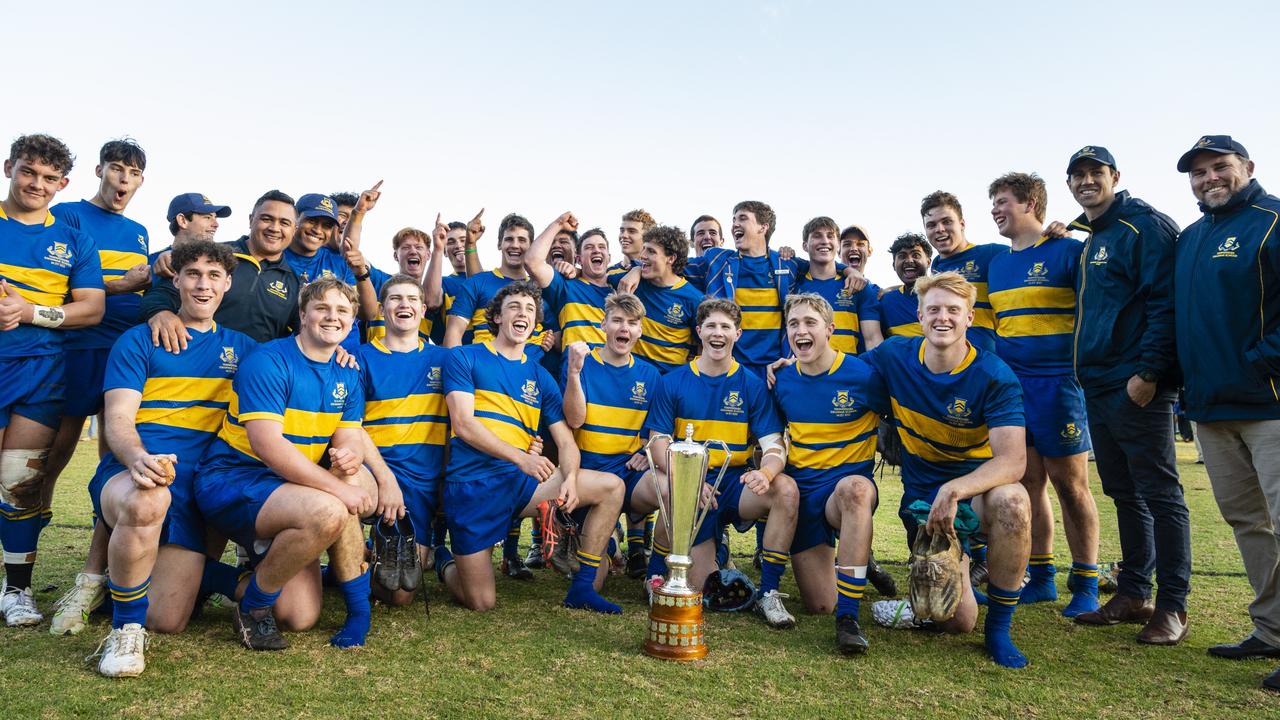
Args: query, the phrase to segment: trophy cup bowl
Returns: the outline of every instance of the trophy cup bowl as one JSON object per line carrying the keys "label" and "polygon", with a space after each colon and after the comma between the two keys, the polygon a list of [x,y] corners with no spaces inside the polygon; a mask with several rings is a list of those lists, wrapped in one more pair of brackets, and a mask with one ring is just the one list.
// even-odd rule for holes
{"label": "trophy cup bowl", "polygon": [[[709,506],[700,504],[712,447],[718,445],[724,456],[724,462],[712,487],[717,492],[728,467],[729,451],[725,443],[715,440],[699,443],[693,440],[693,424],[687,424],[685,440],[675,441],[668,435],[657,435],[651,438],[645,449],[657,490],[661,518],[668,533],[671,551],[666,560],[669,570],[665,584],[653,591],[644,652],[653,657],[669,660],[695,660],[705,657],[708,651],[704,637],[702,593],[688,584],[688,572],[693,563],[691,556],[693,542],[708,513]],[[666,452],[666,478],[669,501],[664,503],[662,489],[650,448],[661,437],[669,442]]]}

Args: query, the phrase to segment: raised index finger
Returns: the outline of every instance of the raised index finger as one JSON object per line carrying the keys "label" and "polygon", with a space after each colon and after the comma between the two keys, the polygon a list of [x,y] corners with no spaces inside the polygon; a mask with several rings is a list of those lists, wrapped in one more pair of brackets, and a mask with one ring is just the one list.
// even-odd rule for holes
{"label": "raised index finger", "polygon": [[481,218],[485,210],[486,209],[482,208],[478,212],[473,219],[473,221],[479,221]]}
{"label": "raised index finger", "polygon": [[380,188],[384,181],[380,179],[370,188],[370,192],[377,192]]}

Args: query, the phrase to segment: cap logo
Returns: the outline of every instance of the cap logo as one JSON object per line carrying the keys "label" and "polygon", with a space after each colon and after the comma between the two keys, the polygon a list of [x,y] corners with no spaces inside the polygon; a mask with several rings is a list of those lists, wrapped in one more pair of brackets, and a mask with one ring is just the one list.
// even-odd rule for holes
{"label": "cap logo", "polygon": [[1209,136],[1204,136],[1197,142],[1196,146],[1197,148],[1204,147],[1213,146],[1213,141]]}
{"label": "cap logo", "polygon": [[201,197],[202,202],[206,205],[210,205],[212,204],[208,197],[207,196],[202,194]]}
{"label": "cap logo", "polygon": [[1086,146],[1077,152],[1077,157],[1092,157],[1096,155],[1096,152],[1092,146]]}
{"label": "cap logo", "polygon": [[333,201],[329,197],[325,197],[321,199],[318,205],[319,208],[330,212],[334,212],[334,208]]}

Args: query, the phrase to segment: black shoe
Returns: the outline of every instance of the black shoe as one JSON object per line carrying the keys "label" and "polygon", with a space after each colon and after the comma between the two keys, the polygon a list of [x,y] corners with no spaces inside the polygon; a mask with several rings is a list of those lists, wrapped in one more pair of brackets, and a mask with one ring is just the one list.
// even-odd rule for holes
{"label": "black shoe", "polygon": [[540,543],[532,543],[524,560],[524,565],[530,569],[542,569],[546,567],[546,561],[543,554]]}
{"label": "black shoe", "polygon": [[[264,608],[258,611],[244,612],[237,603],[233,609],[232,619],[235,630],[239,640],[244,647],[253,650],[282,650],[288,648],[288,643],[278,630],[271,608]],[[255,617],[254,612],[261,612],[261,617]]]}
{"label": "black shoe", "polygon": [[394,592],[400,589],[400,575],[398,565],[398,544],[399,538],[394,527],[383,523],[380,518],[372,522],[370,534],[372,543],[372,580],[389,592]]}
{"label": "black shoe", "polygon": [[1263,689],[1275,692],[1280,692],[1280,668],[1278,668],[1262,680],[1261,686]]}
{"label": "black shoe", "polygon": [[526,581],[530,581],[534,579],[534,574],[519,557],[512,557],[510,558],[503,558],[500,568],[503,573],[507,576],[514,579]]}
{"label": "black shoe", "polygon": [[1240,642],[1233,644],[1222,644],[1211,646],[1207,651],[1209,655],[1220,658],[1234,660],[1258,658],[1280,658],[1280,647],[1273,646],[1254,636],[1250,635]]}
{"label": "black shoe", "polygon": [[644,577],[647,571],[648,559],[646,555],[644,547],[637,544],[629,546],[627,555],[626,566],[626,576],[632,579],[640,579]]}
{"label": "black shoe", "polygon": [[886,571],[872,558],[869,561],[867,578],[869,582],[882,597],[891,598],[896,597],[898,593],[895,579]]}
{"label": "black shoe", "polygon": [[421,583],[423,569],[414,532],[408,514],[397,522],[398,533],[397,544],[397,568],[400,588],[404,591],[411,592],[415,591]]}
{"label": "black shoe", "polygon": [[867,651],[869,644],[863,635],[859,624],[853,614],[836,617],[836,637],[837,647],[840,653],[846,655],[861,654]]}

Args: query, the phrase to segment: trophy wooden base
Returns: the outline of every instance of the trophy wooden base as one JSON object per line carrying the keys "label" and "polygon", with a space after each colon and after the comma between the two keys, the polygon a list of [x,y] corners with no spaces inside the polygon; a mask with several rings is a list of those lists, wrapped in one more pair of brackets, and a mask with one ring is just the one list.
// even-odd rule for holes
{"label": "trophy wooden base", "polygon": [[653,601],[650,609],[647,636],[643,648],[644,653],[652,657],[667,660],[687,661],[704,658],[708,652],[704,637],[703,605],[701,593],[677,595],[666,593],[660,588],[653,592]]}

